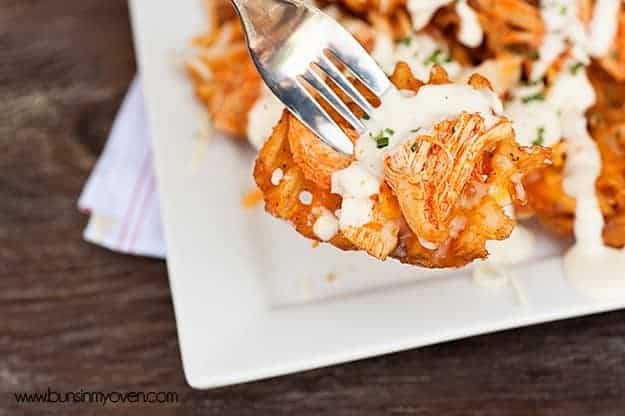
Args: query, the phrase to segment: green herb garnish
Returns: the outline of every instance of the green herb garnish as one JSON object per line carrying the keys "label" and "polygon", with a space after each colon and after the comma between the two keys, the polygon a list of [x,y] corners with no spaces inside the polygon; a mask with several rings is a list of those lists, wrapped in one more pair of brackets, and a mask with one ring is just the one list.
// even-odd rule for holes
{"label": "green herb garnish", "polygon": [[532,101],[543,101],[545,98],[544,94],[541,92],[532,95],[524,97],[521,99],[522,103],[526,104]]}
{"label": "green herb garnish", "polygon": [[585,65],[581,62],[578,62],[576,63],[570,67],[570,71],[572,75],[576,75],[580,68],[581,68]]}
{"label": "green herb garnish", "polygon": [[370,116],[366,113],[365,112],[362,118],[365,120],[369,120],[370,118]]}
{"label": "green herb garnish", "polygon": [[542,83],[541,79],[533,81],[527,80],[523,80],[519,83],[523,86],[527,87],[532,86],[536,86]]}
{"label": "green herb garnish", "polygon": [[394,134],[394,130],[387,128],[385,128],[378,133],[374,136],[370,135],[372,138],[376,143],[376,147],[379,149],[386,147],[389,145],[390,136]]}
{"label": "green herb garnish", "polygon": [[402,44],[406,46],[410,46],[411,42],[412,42],[412,38],[410,37],[406,37],[398,40],[397,41],[398,44]]}
{"label": "green herb garnish", "polygon": [[540,126],[537,130],[537,138],[531,143],[534,145],[542,145],[544,142],[545,127],[544,126]]}
{"label": "green herb garnish", "polygon": [[560,14],[563,16],[566,15],[566,14],[568,10],[566,6],[561,6],[560,10]]}
{"label": "green herb garnish", "polygon": [[417,148],[417,144],[416,142],[412,144],[410,148],[413,153],[416,152]]}
{"label": "green herb garnish", "polygon": [[389,143],[389,138],[385,136],[381,136],[376,138],[376,147],[379,149],[386,147]]}
{"label": "green herb garnish", "polygon": [[428,58],[423,61],[424,66],[425,65],[432,65],[446,63],[451,62],[451,57],[443,52],[440,48],[437,48]]}
{"label": "green herb garnish", "polygon": [[618,60],[620,58],[620,54],[618,50],[614,50],[610,52],[610,55],[613,59]]}
{"label": "green herb garnish", "polygon": [[540,57],[540,55],[538,51],[534,50],[530,51],[529,51],[527,55],[530,59],[535,61],[539,59]]}

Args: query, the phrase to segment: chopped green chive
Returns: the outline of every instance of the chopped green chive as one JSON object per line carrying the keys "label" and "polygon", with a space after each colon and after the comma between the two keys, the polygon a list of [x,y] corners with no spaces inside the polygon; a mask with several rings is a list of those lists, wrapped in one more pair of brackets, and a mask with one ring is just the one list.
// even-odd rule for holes
{"label": "chopped green chive", "polygon": [[379,149],[386,147],[389,143],[389,138],[385,136],[380,137],[376,138],[376,147]]}
{"label": "chopped green chive", "polygon": [[581,62],[578,62],[576,63],[570,67],[570,70],[571,74],[576,75],[580,68],[581,68],[585,65]]}
{"label": "chopped green chive", "polygon": [[406,37],[398,40],[397,41],[398,44],[402,44],[406,46],[410,46],[411,42],[412,42],[412,38],[410,37]]}
{"label": "chopped green chive", "polygon": [[566,14],[568,10],[566,6],[561,6],[560,10],[560,14],[563,16],[566,15]]}
{"label": "chopped green chive", "polygon": [[370,133],[370,137],[376,142],[376,147],[379,149],[386,147],[389,145],[389,137],[394,134],[394,130],[387,128],[385,128],[374,136]]}
{"label": "chopped green chive", "polygon": [[415,133],[421,130],[421,127],[418,128],[410,130],[410,132]]}
{"label": "chopped green chive", "polygon": [[540,84],[543,81],[539,80],[532,81],[528,80],[523,80],[520,82],[522,86],[527,86],[525,87],[532,86],[536,86]]}
{"label": "chopped green chive", "polygon": [[426,58],[423,62],[424,65],[432,65],[451,62],[451,57],[443,52],[440,48],[437,48],[431,55]]}
{"label": "chopped green chive", "polygon": [[370,118],[370,116],[366,113],[365,112],[362,118],[365,120],[369,120]]}
{"label": "chopped green chive", "polygon": [[532,60],[538,60],[540,57],[539,51],[533,50],[528,53],[528,57]]}
{"label": "chopped green chive", "polygon": [[612,50],[610,54],[611,57],[616,60],[620,59],[620,55],[619,51],[615,50]]}
{"label": "chopped green chive", "polygon": [[417,144],[416,142],[412,144],[410,148],[413,153],[416,152],[417,148]]}
{"label": "chopped green chive", "polygon": [[532,101],[543,101],[545,98],[544,94],[541,92],[532,95],[524,97],[521,99],[522,103],[526,104]]}
{"label": "chopped green chive", "polygon": [[544,126],[540,126],[537,130],[537,138],[531,143],[534,145],[542,145],[544,142],[545,127]]}

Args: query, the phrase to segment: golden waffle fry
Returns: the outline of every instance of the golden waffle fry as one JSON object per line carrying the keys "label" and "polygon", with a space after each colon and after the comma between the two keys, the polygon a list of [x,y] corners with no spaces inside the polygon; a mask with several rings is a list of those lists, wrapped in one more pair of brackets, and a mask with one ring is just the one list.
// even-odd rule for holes
{"label": "golden waffle fry", "polygon": [[[506,239],[516,223],[509,211],[514,203],[522,203],[519,193],[519,182],[524,174],[545,162],[549,152],[540,147],[524,148],[516,145],[510,122],[504,118],[487,130],[480,115],[464,113],[460,117],[435,124],[431,135],[420,135],[386,154],[383,183],[378,194],[373,197],[371,220],[360,227],[349,226],[336,233],[329,242],[342,249],[362,250],[380,259],[391,256],[403,262],[430,267],[456,267],[486,256],[485,241]],[[315,223],[325,215],[331,214],[341,207],[341,197],[330,192],[329,177],[345,165],[336,163],[336,157],[329,156],[333,151],[324,145],[311,146],[309,152],[295,156],[293,149],[316,139],[299,121],[286,112],[262,149],[257,160],[254,175],[259,188],[263,191],[267,212],[291,222],[298,232],[311,239],[319,239],[314,230]],[[400,88],[417,92],[424,84],[414,78],[406,65],[398,65],[391,79]],[[441,66],[435,66],[428,83],[432,85],[450,82]],[[475,89],[490,87],[488,81],[475,75],[468,83]],[[321,181],[305,172],[313,164],[325,174]],[[277,169],[284,173],[279,182],[272,180]],[[302,192],[311,194],[310,200],[302,200]]]}

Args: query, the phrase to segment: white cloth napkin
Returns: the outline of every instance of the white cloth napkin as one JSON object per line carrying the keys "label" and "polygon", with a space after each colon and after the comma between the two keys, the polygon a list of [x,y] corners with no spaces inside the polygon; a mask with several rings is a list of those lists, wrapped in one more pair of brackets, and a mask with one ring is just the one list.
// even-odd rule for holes
{"label": "white cloth napkin", "polygon": [[115,251],[136,255],[164,258],[166,251],[162,230],[156,180],[152,163],[152,157],[149,134],[140,80],[138,76],[132,83],[114,123],[105,148],[87,182],[79,199],[78,204],[80,210],[91,215],[83,236],[86,240]]}

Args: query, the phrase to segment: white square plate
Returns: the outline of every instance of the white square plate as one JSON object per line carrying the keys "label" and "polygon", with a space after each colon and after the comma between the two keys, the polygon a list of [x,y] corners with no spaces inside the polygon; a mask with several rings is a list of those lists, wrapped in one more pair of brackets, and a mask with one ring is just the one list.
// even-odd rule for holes
{"label": "white square plate", "polygon": [[624,303],[591,301],[575,292],[563,276],[560,257],[552,257],[562,248],[540,237],[536,259],[513,270],[524,301],[519,302],[519,290],[509,286],[495,290],[478,286],[471,280],[469,271],[436,272],[403,266],[393,261],[381,263],[358,253],[343,253],[328,246],[312,249],[310,242],[259,209],[248,211],[241,208],[241,195],[251,188],[252,151],[216,135],[209,142],[198,133],[207,117],[195,99],[180,62],[193,36],[208,29],[202,0],[132,0],[131,7],[135,37],[150,122],[168,250],[168,264],[184,368],[190,386],[208,388],[258,379],[377,355],[473,335],[624,307]]}

